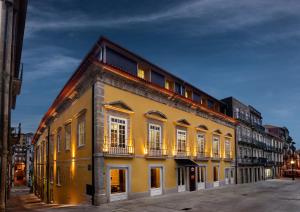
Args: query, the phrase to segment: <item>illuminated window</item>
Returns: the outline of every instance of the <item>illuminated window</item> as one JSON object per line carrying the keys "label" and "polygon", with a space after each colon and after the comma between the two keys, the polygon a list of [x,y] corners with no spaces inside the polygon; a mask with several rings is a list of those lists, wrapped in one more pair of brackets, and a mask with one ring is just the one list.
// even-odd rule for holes
{"label": "illuminated window", "polygon": [[71,140],[71,123],[68,123],[65,127],[65,150],[70,150]]}
{"label": "illuminated window", "polygon": [[160,150],[161,148],[161,126],[153,124],[149,124],[149,146],[151,150]]}
{"label": "illuminated window", "polygon": [[161,168],[151,168],[151,188],[160,188],[161,186]]}
{"label": "illuminated window", "polygon": [[138,69],[138,77],[144,79],[145,79],[145,71],[141,69]]}
{"label": "illuminated window", "polygon": [[213,136],[213,157],[219,157],[219,137],[217,136]]}
{"label": "illuminated window", "polygon": [[214,182],[219,181],[219,167],[218,166],[214,166],[213,169],[213,178]]}
{"label": "illuminated window", "polygon": [[165,87],[166,89],[170,90],[170,82],[166,80],[165,83]]}
{"label": "illuminated window", "polygon": [[118,147],[125,148],[127,144],[127,120],[122,118],[110,116],[110,140],[110,147]]}
{"label": "illuminated window", "polygon": [[77,128],[77,143],[79,147],[85,145],[85,115],[81,115],[78,119]]}
{"label": "illuminated window", "polygon": [[111,188],[111,194],[122,193],[126,192],[126,169],[112,169],[110,170]]}
{"label": "illuminated window", "polygon": [[177,151],[180,152],[185,152],[186,150],[187,134],[188,133],[184,130],[181,130],[177,129]]}

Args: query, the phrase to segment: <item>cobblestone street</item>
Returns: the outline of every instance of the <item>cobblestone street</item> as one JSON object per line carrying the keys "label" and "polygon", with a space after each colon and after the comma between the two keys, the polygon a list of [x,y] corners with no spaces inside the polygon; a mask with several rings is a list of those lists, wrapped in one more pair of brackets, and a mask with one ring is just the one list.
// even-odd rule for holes
{"label": "cobblestone street", "polygon": [[120,212],[139,211],[160,212],[164,211],[168,212],[175,211],[203,211],[207,212],[218,211],[230,212],[235,211],[248,212],[269,212],[279,212],[283,211],[294,212],[298,212],[300,207],[300,180],[293,181],[282,179],[280,180],[272,180],[260,182],[254,184],[234,185],[226,187],[195,192],[179,193],[155,197],[115,202],[103,205],[99,207],[91,206],[47,205],[40,202],[34,195],[24,191],[13,192],[10,200],[8,204],[8,211],[91,211],[99,211],[104,212],[109,211]]}

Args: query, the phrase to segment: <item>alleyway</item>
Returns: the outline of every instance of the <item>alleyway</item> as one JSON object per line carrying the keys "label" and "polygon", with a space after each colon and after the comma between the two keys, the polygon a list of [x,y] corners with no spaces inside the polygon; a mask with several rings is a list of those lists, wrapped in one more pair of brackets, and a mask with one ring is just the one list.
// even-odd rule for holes
{"label": "alleyway", "polygon": [[40,209],[45,209],[54,207],[54,205],[48,205],[42,202],[33,194],[29,192],[29,188],[24,186],[19,186],[12,189],[10,198],[7,203],[7,211],[32,211]]}

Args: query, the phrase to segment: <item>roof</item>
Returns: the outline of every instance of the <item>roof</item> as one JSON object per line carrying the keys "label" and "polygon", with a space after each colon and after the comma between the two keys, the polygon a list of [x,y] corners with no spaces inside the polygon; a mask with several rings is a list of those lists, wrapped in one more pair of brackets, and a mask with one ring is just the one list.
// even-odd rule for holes
{"label": "roof", "polygon": [[[34,143],[37,139],[39,135],[39,131],[44,128],[47,120],[55,111],[56,107],[71,93],[75,86],[81,78],[84,72],[90,64],[95,62],[96,59],[95,56],[98,50],[103,42],[109,43],[129,53],[149,64],[154,66],[168,75],[173,77],[178,80],[199,91],[218,102],[221,104],[224,104],[221,101],[209,95],[179,78],[170,73],[135,54],[102,36],[101,36],[81,62],[80,64],[68,80],[55,99],[47,111],[44,115],[33,138],[32,142]],[[234,124],[235,120],[228,116],[224,114],[207,109],[206,112],[209,111],[213,114],[219,114],[220,117],[227,119]],[[191,100],[189,100],[184,97],[178,96],[180,98],[190,103],[195,103]],[[97,64],[108,66],[110,65],[105,64],[97,60]],[[157,87],[152,83],[147,83],[152,85],[152,87]],[[116,70],[115,66],[110,68]],[[137,80],[143,80],[137,77],[136,77]],[[170,93],[172,91],[166,91]],[[124,75],[127,73],[123,73]]]}

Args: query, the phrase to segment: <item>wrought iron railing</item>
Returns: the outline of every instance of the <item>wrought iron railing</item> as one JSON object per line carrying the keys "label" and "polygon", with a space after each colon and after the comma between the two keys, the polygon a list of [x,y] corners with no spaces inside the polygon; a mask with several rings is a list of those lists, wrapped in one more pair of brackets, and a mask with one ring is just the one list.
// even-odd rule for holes
{"label": "wrought iron railing", "polygon": [[125,139],[118,139],[110,137],[105,137],[104,142],[103,149],[103,153],[111,155],[132,155],[134,152],[134,144],[133,140]]}
{"label": "wrought iron railing", "polygon": [[210,158],[210,154],[208,152],[204,151],[198,150],[196,155],[196,159],[209,159]]}

